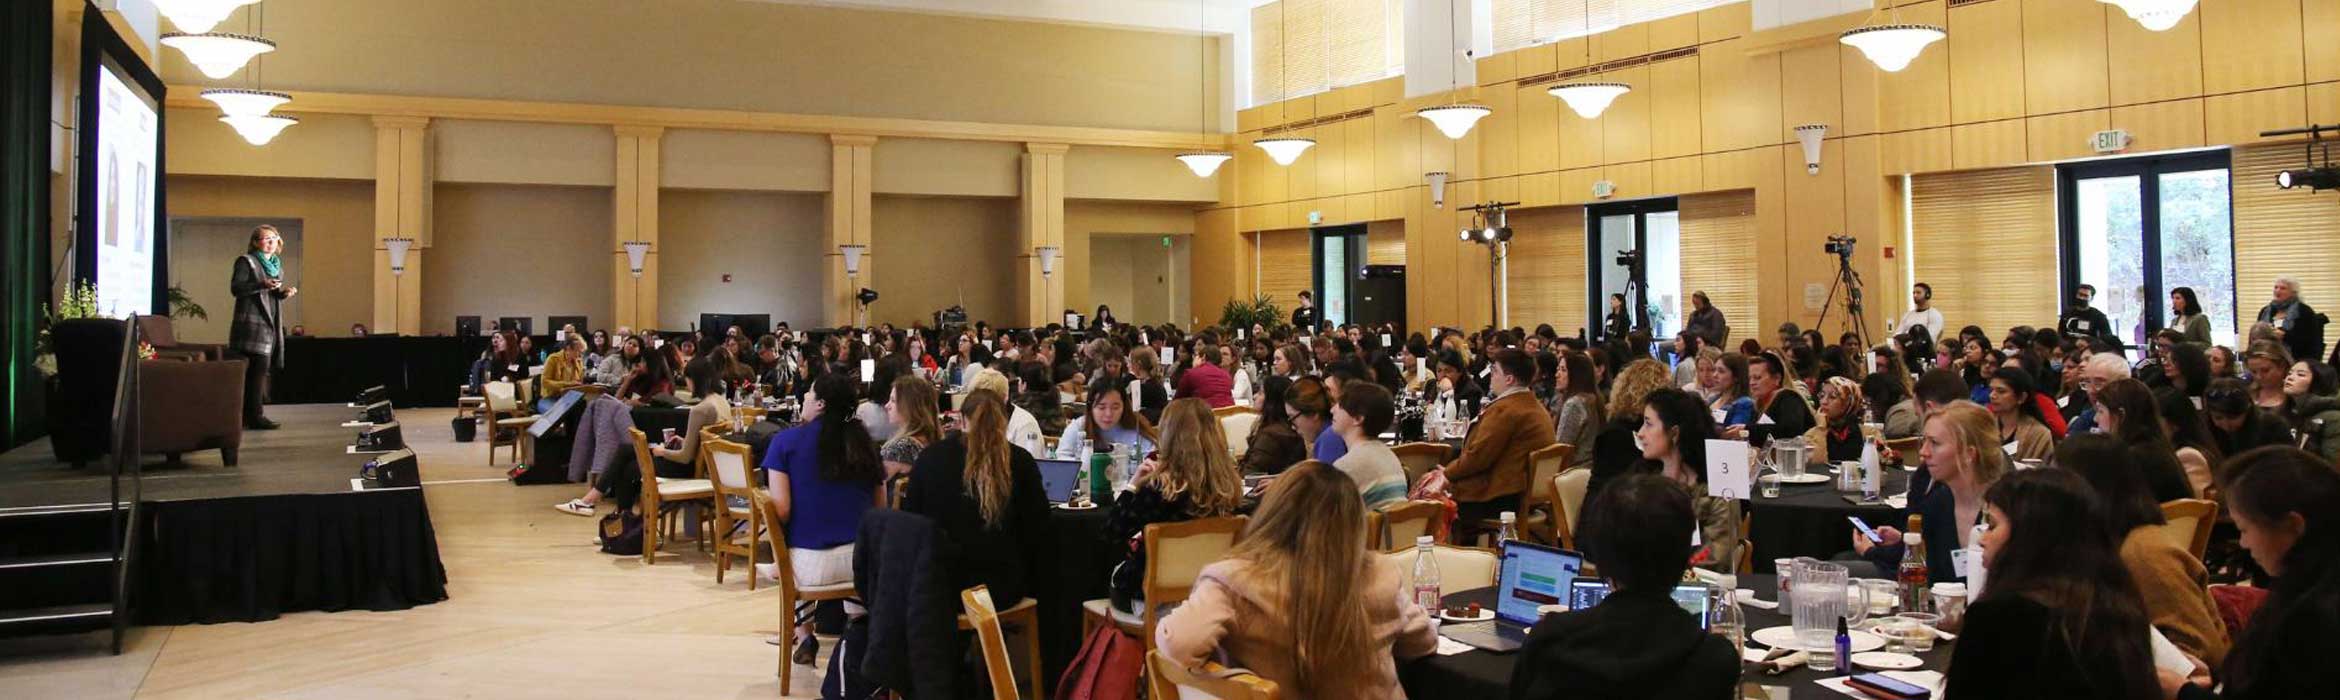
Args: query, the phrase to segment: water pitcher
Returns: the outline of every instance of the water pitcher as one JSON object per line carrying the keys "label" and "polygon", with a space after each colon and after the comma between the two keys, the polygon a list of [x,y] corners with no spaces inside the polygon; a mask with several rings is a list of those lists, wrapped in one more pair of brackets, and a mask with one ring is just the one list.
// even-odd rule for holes
{"label": "water pitcher", "polygon": [[1847,569],[1843,565],[1802,557],[1794,564],[1791,615],[1798,648],[1824,648],[1833,644],[1837,619],[1842,616],[1849,624],[1857,624],[1865,620],[1871,600],[1868,590],[1852,583]]}

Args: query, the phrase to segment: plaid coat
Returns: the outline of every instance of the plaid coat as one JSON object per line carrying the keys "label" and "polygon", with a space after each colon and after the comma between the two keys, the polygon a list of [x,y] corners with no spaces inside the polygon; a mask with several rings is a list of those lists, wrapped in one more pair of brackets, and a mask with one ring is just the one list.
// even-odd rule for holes
{"label": "plaid coat", "polygon": [[281,301],[284,293],[269,288],[256,253],[248,253],[235,259],[232,272],[231,293],[235,299],[235,311],[231,325],[229,348],[248,355],[271,357],[271,369],[282,369],[284,362],[282,349],[284,334],[281,323]]}

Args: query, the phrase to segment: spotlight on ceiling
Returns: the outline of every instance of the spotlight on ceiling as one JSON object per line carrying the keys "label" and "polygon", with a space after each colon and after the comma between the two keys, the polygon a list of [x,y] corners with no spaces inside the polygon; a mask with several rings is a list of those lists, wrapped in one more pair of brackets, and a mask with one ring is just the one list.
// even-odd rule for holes
{"label": "spotlight on ceiling", "polygon": [[[2305,127],[2261,132],[2261,137],[2278,137],[2304,134],[2309,137],[2305,145],[2305,156],[2301,168],[2284,170],[2276,173],[2276,185],[2282,189],[2292,189],[2304,187],[2317,191],[2340,189],[2340,167],[2334,166],[2330,150],[2331,142],[2322,137],[2323,132],[2340,132],[2340,125],[2311,125]],[[2317,164],[2319,151],[2321,152],[2321,165]]]}
{"label": "spotlight on ceiling", "polygon": [[2279,171],[2276,177],[2276,184],[2283,189],[2306,187],[2316,190],[2340,189],[2340,167],[2319,167]]}

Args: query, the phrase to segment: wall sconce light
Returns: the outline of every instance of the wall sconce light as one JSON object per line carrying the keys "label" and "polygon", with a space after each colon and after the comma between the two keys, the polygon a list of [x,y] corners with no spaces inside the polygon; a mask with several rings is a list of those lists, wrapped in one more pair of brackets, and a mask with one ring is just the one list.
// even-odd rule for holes
{"label": "wall sconce light", "polygon": [[1039,258],[1042,274],[1046,277],[1053,274],[1061,249],[1056,246],[1037,246],[1035,251]]}
{"label": "wall sconce light", "polygon": [[637,278],[641,277],[645,268],[646,256],[651,244],[645,241],[627,241],[622,244],[628,257],[629,269],[632,275]]}
{"label": "wall sconce light", "polygon": [[1823,141],[1828,128],[1826,124],[1808,124],[1795,127],[1794,131],[1802,149],[1808,175],[1817,175],[1820,171],[1820,164]]}
{"label": "wall sconce light", "polygon": [[846,274],[850,277],[857,276],[860,270],[863,257],[866,253],[868,246],[857,244],[845,244],[839,246],[839,250],[843,257]]}
{"label": "wall sconce light", "polygon": [[1425,173],[1434,208],[1442,208],[1446,183],[1449,177],[1449,172],[1440,171]]}
{"label": "wall sconce light", "polygon": [[391,272],[395,275],[402,275],[405,265],[408,253],[414,243],[414,239],[405,237],[392,237],[383,240],[388,253]]}

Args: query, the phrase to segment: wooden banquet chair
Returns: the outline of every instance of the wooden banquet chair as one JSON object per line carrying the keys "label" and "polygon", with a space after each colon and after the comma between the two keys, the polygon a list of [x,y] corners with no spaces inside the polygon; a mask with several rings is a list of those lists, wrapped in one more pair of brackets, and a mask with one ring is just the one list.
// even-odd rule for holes
{"label": "wooden banquet chair", "polygon": [[[753,481],[758,471],[749,464],[752,453],[749,446],[702,434],[699,462],[706,464],[714,494],[714,525],[707,538],[716,558],[716,582],[721,585],[734,555],[742,556],[749,565],[749,591],[755,590],[757,581],[753,571],[758,545],[765,541],[766,531],[777,524],[765,519],[765,510],[757,505],[766,497]],[[734,498],[740,499],[746,505],[733,505]]]}
{"label": "wooden banquet chair", "polygon": [[1223,412],[1227,409],[1220,409],[1214,412],[1219,414],[1218,420],[1233,456],[1240,459],[1247,453],[1248,440],[1260,421],[1260,415],[1243,406],[1244,410],[1239,412]]}
{"label": "wooden banquet chair", "polygon": [[1414,547],[1418,537],[1431,534],[1435,520],[1444,513],[1444,505],[1435,501],[1413,500],[1387,507],[1375,513],[1381,521],[1375,550],[1384,552],[1409,551]]}
{"label": "wooden banquet chair", "polygon": [[[1442,590],[1458,591],[1495,586],[1501,563],[1496,550],[1440,544],[1433,546],[1432,551],[1439,568]],[[1415,553],[1410,545],[1407,549],[1383,553],[1378,555],[1399,566],[1402,582],[1401,590],[1411,591],[1414,583],[1412,575]],[[1434,616],[1438,611],[1430,611]]]}
{"label": "wooden banquet chair", "polygon": [[1198,697],[1216,698],[1220,700],[1280,700],[1283,696],[1278,685],[1246,670],[1228,668],[1215,662],[1206,662],[1199,668],[1192,670],[1181,668],[1157,651],[1149,651],[1146,657],[1149,697],[1164,700]]}
{"label": "wooden banquet chair", "polygon": [[708,506],[698,516],[702,525],[700,542],[705,543],[712,534],[707,518],[718,502],[713,485],[708,479],[674,479],[657,477],[654,462],[646,436],[639,428],[628,427],[628,433],[634,445],[635,457],[640,473],[640,511],[642,515],[643,548],[642,555],[644,565],[652,565],[663,540],[671,539],[680,508],[669,509],[668,505],[679,506],[698,501]]}
{"label": "wooden banquet chair", "polygon": [[1521,505],[1517,512],[1517,526],[1521,537],[1548,544],[1559,542],[1554,510],[1556,477],[1565,469],[1576,447],[1568,443],[1556,443],[1533,452],[1529,457],[1530,477],[1527,491],[1523,493]]}
{"label": "wooden banquet chair", "polygon": [[1558,542],[1563,549],[1577,550],[1575,543],[1575,534],[1589,486],[1591,467],[1578,467],[1564,470],[1552,480],[1555,497],[1553,504],[1553,522],[1556,526]]}
{"label": "wooden banquet chair", "polygon": [[754,506],[762,511],[765,521],[771,524],[766,530],[775,562],[777,585],[779,589],[778,604],[779,634],[784,643],[777,648],[778,674],[785,695],[791,687],[793,666],[791,659],[796,618],[794,612],[799,604],[827,601],[844,601],[858,598],[857,590],[851,581],[819,586],[800,587],[795,577],[785,531],[774,504],[768,497],[753,502]]}
{"label": "wooden banquet chair", "polygon": [[1912,436],[1904,438],[1887,440],[1883,443],[1887,449],[1900,455],[1901,463],[1906,466],[1922,466],[1920,459],[1920,450],[1923,440],[1923,436]]}
{"label": "wooden banquet chair", "polygon": [[1247,414],[1257,415],[1257,411],[1250,406],[1239,403],[1224,407],[1213,408],[1212,411],[1215,417],[1223,419],[1231,416]]}
{"label": "wooden banquet chair", "polygon": [[1031,684],[1031,698],[1044,698],[1036,599],[1028,596],[1016,605],[1004,611],[998,610],[986,586],[978,585],[961,592],[963,612],[958,618],[958,630],[974,631],[981,647],[993,698],[1017,698],[1017,691],[1013,655],[1006,643],[1003,622],[1016,625],[1024,641],[1027,676]]}
{"label": "wooden banquet chair", "polygon": [[1189,596],[1202,569],[1224,557],[1238,539],[1248,519],[1244,516],[1228,516],[1148,525],[1143,535],[1147,554],[1143,581],[1144,609],[1143,614],[1133,614],[1113,607],[1109,599],[1090,600],[1083,603],[1083,638],[1102,625],[1113,625],[1125,633],[1138,635],[1145,648],[1151,649],[1154,630],[1162,613]]}
{"label": "wooden banquet chair", "polygon": [[2160,527],[2172,543],[2191,552],[2198,562],[2205,554],[2213,527],[2217,520],[2219,506],[2216,501],[2197,499],[2179,499],[2159,504],[2167,523]]}
{"label": "wooden banquet chair", "polygon": [[525,430],[534,423],[533,406],[524,396],[521,384],[512,382],[489,382],[483,385],[484,411],[483,428],[486,432],[488,465],[496,465],[496,449],[509,445],[514,463],[524,462],[523,443],[529,439]]}
{"label": "wooden banquet chair", "polygon": [[1423,475],[1430,471],[1439,468],[1447,460],[1451,458],[1452,448],[1447,444],[1436,442],[1412,442],[1398,445],[1392,448],[1405,472],[1409,490],[1420,482]]}

